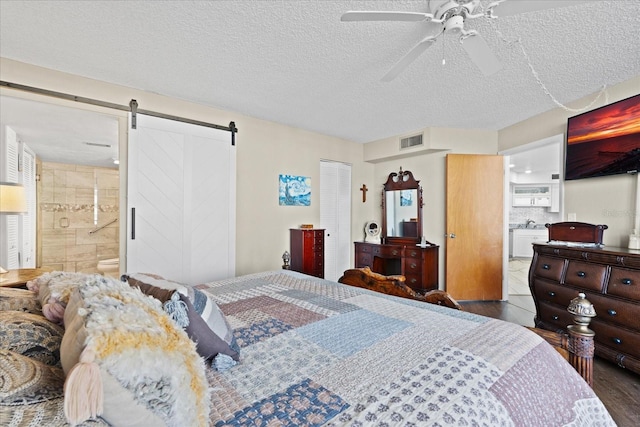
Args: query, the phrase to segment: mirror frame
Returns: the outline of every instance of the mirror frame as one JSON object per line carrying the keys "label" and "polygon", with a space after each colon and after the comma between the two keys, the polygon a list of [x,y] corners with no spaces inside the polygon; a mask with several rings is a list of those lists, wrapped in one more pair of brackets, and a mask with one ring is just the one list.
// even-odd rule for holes
{"label": "mirror frame", "polygon": [[[423,230],[422,219],[423,195],[422,188],[419,183],[410,171],[403,171],[401,166],[399,173],[392,172],[383,186],[382,197],[382,235],[383,243],[396,244],[417,244],[421,242]],[[417,199],[416,203],[417,213],[417,225],[418,235],[415,237],[400,237],[387,235],[387,219],[386,196],[387,191],[408,190],[413,190],[417,190]]]}

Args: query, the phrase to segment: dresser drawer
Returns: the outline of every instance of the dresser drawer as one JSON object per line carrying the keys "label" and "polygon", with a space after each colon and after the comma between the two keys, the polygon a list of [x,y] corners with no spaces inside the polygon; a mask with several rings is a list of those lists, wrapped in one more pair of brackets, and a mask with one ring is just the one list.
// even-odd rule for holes
{"label": "dresser drawer", "polygon": [[607,266],[596,264],[591,264],[579,261],[569,261],[565,278],[565,283],[568,285],[600,292],[602,291],[607,270]]}
{"label": "dresser drawer", "polygon": [[596,347],[600,344],[610,348],[633,356],[640,357],[640,333],[634,332],[599,321],[595,318],[591,323],[590,327],[595,333],[595,337]]}
{"label": "dresser drawer", "polygon": [[324,230],[316,230],[314,231],[313,232],[313,236],[317,239],[325,240],[324,239]]}
{"label": "dresser drawer", "polygon": [[421,276],[420,275],[412,274],[406,274],[405,277],[405,284],[412,288],[412,289],[417,290],[419,289],[422,282]]}
{"label": "dresser drawer", "polygon": [[392,246],[382,245],[378,247],[374,247],[373,252],[374,255],[378,255],[382,257],[393,258],[400,258],[402,255],[402,246]]}
{"label": "dresser drawer", "polygon": [[417,274],[417,275],[421,274],[422,270],[422,265],[420,260],[419,259],[405,258],[404,260],[403,258],[404,269],[405,275],[413,274]]}
{"label": "dresser drawer", "polygon": [[563,259],[554,258],[545,256],[538,256],[534,271],[535,276],[544,278],[549,279],[552,281],[560,282],[564,263]]}
{"label": "dresser drawer", "polygon": [[640,301],[640,271],[634,270],[630,270],[616,267],[612,267],[611,270],[610,277],[607,290],[607,294],[614,295]]}
{"label": "dresser drawer", "polygon": [[534,278],[533,292],[538,301],[547,301],[563,307],[567,307],[573,298],[577,297],[579,292],[575,289],[564,287],[556,283],[553,283],[543,279],[538,278]]}
{"label": "dresser drawer", "polygon": [[545,323],[545,324],[554,326],[558,329],[567,329],[565,328],[573,323],[573,316],[566,309],[566,307],[562,307],[541,301],[539,303],[540,312],[538,313],[537,320]]}
{"label": "dresser drawer", "polygon": [[593,304],[598,320],[610,323],[615,323],[623,326],[629,329],[636,330],[640,333],[640,302],[637,304],[613,299],[603,295],[588,294],[587,299]]}
{"label": "dresser drawer", "polygon": [[415,258],[417,262],[421,262],[422,255],[422,251],[418,249],[414,248],[405,248],[405,257],[410,258]]}
{"label": "dresser drawer", "polygon": [[360,253],[356,255],[356,261],[355,259],[356,266],[354,267],[359,268],[368,267],[372,267],[372,255],[369,253]]}
{"label": "dresser drawer", "polygon": [[372,253],[372,246],[370,245],[364,244],[360,244],[356,243],[355,245],[356,249],[357,252],[366,253]]}

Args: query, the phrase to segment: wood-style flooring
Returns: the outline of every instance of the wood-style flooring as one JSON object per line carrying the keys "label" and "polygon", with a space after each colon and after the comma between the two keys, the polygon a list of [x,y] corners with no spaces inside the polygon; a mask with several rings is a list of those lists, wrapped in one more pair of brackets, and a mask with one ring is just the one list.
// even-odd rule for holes
{"label": "wood-style flooring", "polygon": [[[593,388],[595,392],[607,408],[615,421],[621,427],[640,427],[640,375],[621,368],[606,360],[596,357],[594,361],[594,381]],[[531,295],[509,295],[509,302],[460,302],[464,311],[470,312],[527,326],[534,326],[533,321],[535,313],[534,304]]]}

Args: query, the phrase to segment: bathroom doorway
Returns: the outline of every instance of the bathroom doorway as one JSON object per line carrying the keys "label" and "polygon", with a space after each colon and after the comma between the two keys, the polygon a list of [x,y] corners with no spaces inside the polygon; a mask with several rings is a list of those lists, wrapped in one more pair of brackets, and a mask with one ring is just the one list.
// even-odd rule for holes
{"label": "bathroom doorway", "polygon": [[9,126],[16,134],[21,147],[26,146],[36,154],[36,187],[37,201],[35,206],[36,226],[36,265],[56,270],[92,273],[98,272],[98,263],[106,271],[118,274],[118,260],[120,256],[120,229],[121,181],[119,165],[123,123],[126,130],[126,113],[98,107],[3,89],[0,99],[0,123],[4,129]]}

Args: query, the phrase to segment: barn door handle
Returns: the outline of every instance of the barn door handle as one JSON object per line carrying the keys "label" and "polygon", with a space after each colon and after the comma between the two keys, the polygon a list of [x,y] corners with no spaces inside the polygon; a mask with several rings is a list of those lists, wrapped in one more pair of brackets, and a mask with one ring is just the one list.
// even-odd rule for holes
{"label": "barn door handle", "polygon": [[134,240],[135,240],[135,207],[131,208],[131,239]]}

